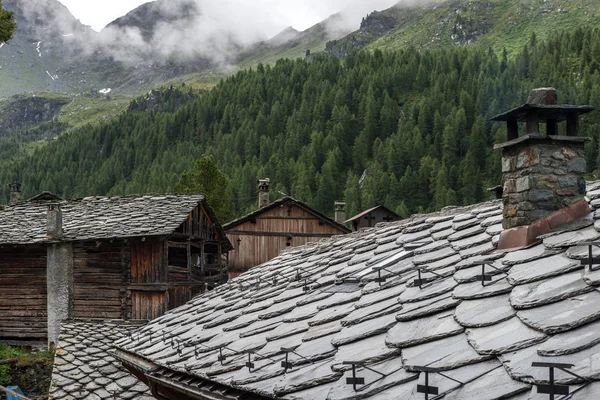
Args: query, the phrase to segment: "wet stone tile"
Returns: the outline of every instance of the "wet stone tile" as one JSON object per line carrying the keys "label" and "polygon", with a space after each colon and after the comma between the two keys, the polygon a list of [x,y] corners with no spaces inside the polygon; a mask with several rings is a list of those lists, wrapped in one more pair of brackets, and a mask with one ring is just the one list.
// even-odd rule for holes
{"label": "wet stone tile", "polygon": [[387,332],[389,328],[393,326],[397,323],[394,315],[385,315],[380,317],[366,320],[366,321],[344,327],[341,331],[333,336],[331,341],[334,346],[339,346],[354,342],[368,337]]}
{"label": "wet stone tile", "polygon": [[525,249],[512,252],[508,252],[503,259],[503,264],[508,265],[520,264],[530,262],[541,258],[548,257],[555,254],[562,252],[562,249],[548,249],[542,244],[538,244],[538,245]]}
{"label": "wet stone tile", "polygon": [[[438,374],[431,373],[428,377],[430,386],[438,387],[440,396],[441,395],[452,393],[461,386],[458,382],[471,382],[498,368],[502,368],[502,364],[497,359],[491,359],[493,360],[484,361],[477,363],[463,366],[452,370],[444,371],[444,375],[445,375],[453,379],[449,379]],[[425,374],[421,372],[418,379],[418,384],[425,385]],[[412,398],[410,400],[422,400],[423,395],[422,393]]]}
{"label": "wet stone tile", "polygon": [[445,247],[438,250],[419,255],[414,257],[412,261],[414,265],[425,265],[429,263],[450,257],[457,253],[456,251],[450,247]]}
{"label": "wet stone tile", "polygon": [[448,228],[434,233],[432,233],[432,239],[437,240],[437,241],[446,239],[456,231],[451,227]]}
{"label": "wet stone tile", "polygon": [[406,290],[406,285],[396,285],[398,286],[386,287],[382,286],[382,289],[368,294],[364,294],[363,295],[360,300],[355,303],[355,308],[362,308],[367,307],[382,301],[387,300],[391,298],[396,298]]}
{"label": "wet stone tile", "polygon": [[337,353],[337,348],[331,344],[332,335],[327,335],[314,340],[302,342],[302,344],[294,350],[296,354],[288,354],[289,360],[293,365],[300,365],[332,357]]}
{"label": "wet stone tile", "polygon": [[467,340],[479,354],[500,354],[517,350],[534,345],[546,340],[547,336],[524,325],[518,318],[514,317],[510,319],[491,326],[476,328],[470,328],[466,330]]}
{"label": "wet stone tile", "polygon": [[470,226],[460,230],[456,229],[456,223],[454,227],[455,232],[449,236],[448,235],[448,240],[451,242],[459,240],[479,234],[485,232],[485,227],[480,226],[477,219],[473,218],[472,221],[466,221],[472,224]]}
{"label": "wet stone tile", "polygon": [[447,395],[444,399],[453,400],[493,400],[501,398],[506,398],[513,395],[525,392],[529,392],[530,388],[529,384],[524,383],[513,380],[508,374],[504,368],[500,366],[481,376]]}
{"label": "wet stone tile", "polygon": [[530,308],[559,301],[574,296],[590,292],[595,289],[586,284],[583,279],[583,271],[576,271],[544,280],[517,286],[512,291],[510,295],[510,301],[512,306],[517,309],[521,309]]}
{"label": "wet stone tile", "polygon": [[487,264],[482,271],[482,265],[477,265],[470,267],[462,268],[456,271],[453,276],[455,280],[459,283],[465,283],[478,281],[481,282],[481,276],[483,272],[487,275],[497,275],[502,274],[507,271],[508,267],[501,264],[499,260],[494,262],[491,262],[491,266]]}
{"label": "wet stone tile", "polygon": [[552,249],[563,248],[572,246],[576,245],[581,242],[585,242],[594,241],[600,238],[600,233],[593,227],[589,227],[573,232],[567,232],[563,233],[544,239],[543,243],[546,248]]}
{"label": "wet stone tile", "polygon": [[[354,391],[353,386],[346,383],[345,378],[352,378],[352,371],[346,371],[343,379],[338,380],[331,388],[327,396],[327,400],[358,400],[381,392],[391,387],[395,387],[404,383],[416,380],[419,374],[407,372],[402,367],[395,358],[368,366],[373,370],[358,367],[356,376],[364,378],[365,382],[365,386],[359,385],[360,391]],[[383,379],[381,374],[386,375]],[[379,372],[379,374],[373,371],[372,370]]]}
{"label": "wet stone tile", "polygon": [[325,383],[338,381],[341,376],[340,372],[332,370],[328,361],[309,365],[297,369],[293,369],[286,374],[285,378],[280,380],[275,386],[274,393],[280,396],[317,386]]}
{"label": "wet stone tile", "polygon": [[342,330],[341,321],[337,320],[320,325],[310,326],[308,331],[303,334],[302,341],[311,341],[319,338],[324,336],[328,336],[338,332]]}
{"label": "wet stone tile", "polygon": [[[499,358],[512,378],[526,382],[547,382],[548,378],[548,369],[532,367],[532,362],[556,362],[574,364],[574,367],[569,370],[585,378],[596,380],[600,377],[600,366],[596,361],[600,355],[600,345],[597,345],[584,351],[558,357],[546,357],[538,355],[537,350],[537,345],[517,351],[500,355]],[[575,383],[580,380],[571,375],[559,370],[555,370],[556,383],[563,384]]]}
{"label": "wet stone tile", "polygon": [[511,318],[516,314],[516,310],[513,309],[509,302],[509,296],[506,294],[480,299],[462,301],[456,308],[454,312],[454,317],[458,323],[465,327],[470,328],[483,327],[493,325]]}
{"label": "wet stone tile", "polygon": [[578,261],[569,259],[565,255],[561,253],[533,261],[515,265],[510,269],[508,278],[510,283],[514,285],[519,285],[554,276],[562,275],[562,274],[582,268]]}
{"label": "wet stone tile", "polygon": [[491,356],[478,354],[469,344],[465,334],[461,333],[454,336],[449,337],[407,348],[402,349],[402,357],[405,367],[409,370],[424,366],[446,370],[453,369],[464,365],[473,364],[489,359]]}
{"label": "wet stone tile", "polygon": [[551,304],[525,310],[518,311],[517,315],[524,323],[533,328],[548,334],[552,334],[567,331],[586,324],[600,318],[600,293],[596,291],[573,297]]}
{"label": "wet stone tile", "polygon": [[582,326],[576,329],[557,334],[551,337],[545,342],[538,346],[538,354],[542,356],[559,356],[578,352],[594,346],[600,343],[600,319],[591,323]]}
{"label": "wet stone tile", "polygon": [[390,348],[385,343],[385,339],[386,333],[371,337],[346,345],[340,346],[332,362],[332,369],[336,371],[346,371],[352,367],[343,364],[344,361],[350,361],[361,362],[369,364],[395,357],[399,355],[401,350],[397,348]]}
{"label": "wet stone tile", "polygon": [[468,300],[484,298],[494,296],[512,291],[513,287],[508,282],[505,275],[500,274],[492,276],[492,281],[485,282],[485,286],[480,282],[463,283],[454,288],[453,296],[458,299]]}
{"label": "wet stone tile", "polygon": [[387,333],[386,342],[387,346],[403,348],[455,335],[463,332],[464,328],[457,323],[453,318],[453,312],[443,312],[415,320],[399,322],[390,328]]}
{"label": "wet stone tile", "polygon": [[319,313],[307,320],[309,326],[315,326],[323,324],[342,319],[351,313],[356,310],[353,303],[347,303],[335,307],[331,307],[320,311]]}
{"label": "wet stone tile", "polygon": [[426,245],[414,250],[414,254],[417,255],[425,254],[434,251],[442,249],[450,246],[450,243],[446,240],[438,240],[430,243]]}
{"label": "wet stone tile", "polygon": [[436,297],[453,290],[457,284],[452,278],[445,278],[423,285],[422,288],[416,286],[407,288],[399,297],[399,301],[403,303],[412,303]]}
{"label": "wet stone tile", "polygon": [[451,294],[443,294],[445,295],[413,303],[407,303],[403,304],[403,308],[400,312],[396,314],[396,321],[409,321],[414,319],[421,318],[438,313],[439,312],[454,308],[462,301],[453,298]]}
{"label": "wet stone tile", "polygon": [[456,251],[464,250],[480,245],[484,243],[488,243],[491,239],[490,235],[486,233],[482,233],[477,235],[463,239],[451,242],[451,247]]}
{"label": "wet stone tile", "polygon": [[397,298],[391,298],[371,305],[366,307],[359,308],[354,311],[343,319],[341,322],[343,326],[349,326],[364,322],[370,319],[377,318],[384,315],[395,314],[402,309],[402,304],[398,302]]}

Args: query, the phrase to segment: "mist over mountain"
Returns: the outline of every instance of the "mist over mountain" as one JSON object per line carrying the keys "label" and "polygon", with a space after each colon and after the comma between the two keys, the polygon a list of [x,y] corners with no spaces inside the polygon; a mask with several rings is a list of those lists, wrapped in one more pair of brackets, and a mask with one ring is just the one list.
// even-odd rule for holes
{"label": "mist over mountain", "polygon": [[363,15],[377,8],[384,8],[396,0],[379,0],[367,3],[356,0],[335,0],[327,7],[338,7],[342,10],[303,32],[288,30],[279,35],[272,34],[284,30],[284,21],[277,11],[276,0],[267,0],[258,5],[242,0],[225,0],[217,2],[206,0],[159,0],[143,4],[108,24],[100,33],[79,22],[58,0],[4,0],[3,7],[16,13],[17,28],[14,39],[0,48],[0,96],[32,91],[54,91],[66,93],[82,93],[97,92],[109,88],[121,94],[136,94],[174,78],[215,69],[230,70],[253,65],[262,60],[264,48],[283,47],[270,52],[268,63],[280,57],[302,57],[307,50],[322,51],[327,41],[341,38],[359,27]]}

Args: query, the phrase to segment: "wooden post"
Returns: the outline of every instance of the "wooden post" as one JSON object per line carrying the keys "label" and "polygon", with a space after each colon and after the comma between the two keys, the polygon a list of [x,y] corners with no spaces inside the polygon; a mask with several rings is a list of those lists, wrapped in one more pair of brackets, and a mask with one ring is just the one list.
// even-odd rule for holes
{"label": "wooden post", "polygon": [[529,134],[539,134],[539,117],[537,113],[533,111],[534,112],[530,112],[527,114],[526,129],[526,133]]}
{"label": "wooden post", "polygon": [[188,276],[188,280],[191,280],[191,270],[192,266],[191,253],[191,245],[189,239],[186,246],[187,264]]}
{"label": "wooden post", "polygon": [[557,135],[558,133],[557,120],[553,119],[548,119],[546,123],[546,134],[549,136]]}
{"label": "wooden post", "polygon": [[510,119],[508,120],[507,121],[507,141],[510,141],[518,138],[518,124],[516,119]]}
{"label": "wooden post", "polygon": [[567,118],[566,131],[567,136],[578,136],[579,127],[578,120],[578,115],[574,112],[570,112],[572,113],[567,114]]}
{"label": "wooden post", "polygon": [[204,241],[201,245],[200,252],[200,270],[204,272],[205,260],[205,246]]}

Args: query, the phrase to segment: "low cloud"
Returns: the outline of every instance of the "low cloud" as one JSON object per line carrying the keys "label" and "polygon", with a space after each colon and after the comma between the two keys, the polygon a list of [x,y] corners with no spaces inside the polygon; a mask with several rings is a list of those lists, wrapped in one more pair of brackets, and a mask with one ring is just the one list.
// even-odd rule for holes
{"label": "low cloud", "polygon": [[[331,31],[346,33],[358,29],[362,18],[376,9],[380,10],[394,5],[397,0],[263,0],[259,2],[247,0],[159,0],[143,6],[116,23],[110,24],[99,33],[89,29],[80,29],[76,32],[65,32],[74,29],[75,21],[68,13],[52,11],[50,0],[5,0],[5,2],[19,2],[23,4],[25,17],[34,21],[43,14],[52,19],[51,25],[60,28],[63,39],[74,54],[109,56],[119,61],[134,65],[143,62],[172,58],[192,60],[201,57],[220,64],[227,64],[233,55],[257,43],[275,35],[287,26],[294,25],[298,30],[303,30],[335,13],[340,13],[327,24]],[[133,15],[142,15],[138,20]]]}

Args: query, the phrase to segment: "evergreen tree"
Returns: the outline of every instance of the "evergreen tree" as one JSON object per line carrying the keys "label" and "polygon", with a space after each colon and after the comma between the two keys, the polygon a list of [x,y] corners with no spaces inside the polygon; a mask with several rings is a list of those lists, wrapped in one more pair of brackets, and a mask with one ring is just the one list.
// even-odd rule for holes
{"label": "evergreen tree", "polygon": [[6,42],[11,39],[16,26],[15,27],[14,14],[2,8],[2,1],[0,0],[0,43]]}
{"label": "evergreen tree", "polygon": [[223,224],[232,220],[235,216],[233,200],[233,196],[229,180],[225,174],[221,172],[215,163],[213,157],[208,155],[202,155],[195,163],[190,172],[184,171],[179,181],[175,187],[176,192],[181,193],[187,193],[204,194],[209,204],[215,213],[220,223]]}

